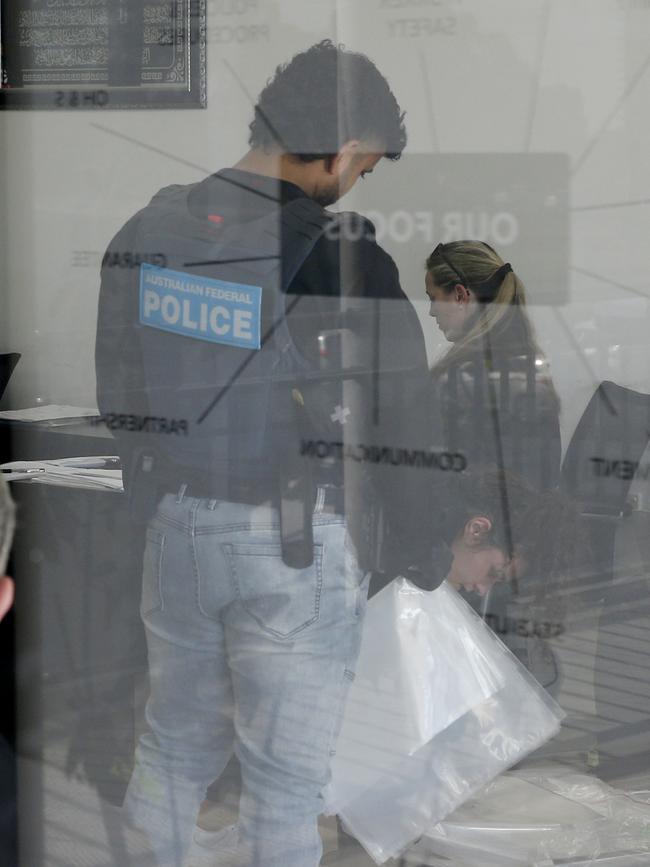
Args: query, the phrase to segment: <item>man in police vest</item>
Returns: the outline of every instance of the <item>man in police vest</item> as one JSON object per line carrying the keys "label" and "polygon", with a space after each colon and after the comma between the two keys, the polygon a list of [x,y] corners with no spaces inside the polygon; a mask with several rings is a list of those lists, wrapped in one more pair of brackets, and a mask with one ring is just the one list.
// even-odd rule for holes
{"label": "man in police vest", "polygon": [[[166,187],[122,228],[108,249],[102,271],[96,358],[100,409],[120,440],[125,463],[125,484],[136,513],[156,512],[147,525],[141,610],[147,634],[151,692],[147,708],[148,733],[141,738],[126,803],[131,820],[148,832],[161,864],[182,865],[205,788],[221,774],[234,749],[241,765],[242,789],[238,823],[210,864],[252,867],[317,867],[322,852],[317,823],[346,693],[358,652],[369,573],[378,569],[394,574],[419,560],[421,491],[433,474],[416,465],[423,421],[414,402],[427,372],[423,338],[416,314],[400,288],[395,263],[376,243],[372,225],[355,215],[333,215],[327,209],[386,158],[398,160],[406,141],[403,114],[385,79],[369,59],[323,41],[280,68],[260,96],[250,128],[250,150],[238,164],[189,187]],[[139,268],[112,268],[127,250]]]}

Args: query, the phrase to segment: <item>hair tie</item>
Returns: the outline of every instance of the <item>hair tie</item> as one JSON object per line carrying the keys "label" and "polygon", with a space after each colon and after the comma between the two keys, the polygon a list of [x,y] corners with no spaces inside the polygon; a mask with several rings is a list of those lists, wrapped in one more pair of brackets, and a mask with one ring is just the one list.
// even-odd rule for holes
{"label": "hair tie", "polygon": [[[506,263],[496,272],[499,276],[499,282],[502,282],[507,274],[513,272],[513,270],[510,263]],[[515,280],[514,287],[513,302],[519,302],[517,291],[517,285]]]}
{"label": "hair tie", "polygon": [[488,278],[480,283],[470,286],[475,292],[480,300],[492,300],[491,295],[497,291],[506,275],[513,271],[509,262],[501,266]]}

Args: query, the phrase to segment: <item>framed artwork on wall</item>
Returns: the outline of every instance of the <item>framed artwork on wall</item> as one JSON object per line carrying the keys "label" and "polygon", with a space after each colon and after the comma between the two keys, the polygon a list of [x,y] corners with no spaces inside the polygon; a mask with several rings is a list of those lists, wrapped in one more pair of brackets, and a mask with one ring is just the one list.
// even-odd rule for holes
{"label": "framed artwork on wall", "polygon": [[206,0],[0,0],[0,109],[88,109],[204,108],[207,104],[206,81]]}

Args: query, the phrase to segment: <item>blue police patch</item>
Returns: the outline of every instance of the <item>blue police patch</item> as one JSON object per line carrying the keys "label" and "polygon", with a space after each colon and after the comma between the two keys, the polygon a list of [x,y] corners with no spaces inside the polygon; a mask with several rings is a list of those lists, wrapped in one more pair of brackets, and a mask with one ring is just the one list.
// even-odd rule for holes
{"label": "blue police patch", "polygon": [[239,284],[162,268],[144,263],[140,269],[140,308],[139,321],[143,325],[185,336],[250,349],[261,349],[261,321],[260,317],[262,288],[245,284]]}

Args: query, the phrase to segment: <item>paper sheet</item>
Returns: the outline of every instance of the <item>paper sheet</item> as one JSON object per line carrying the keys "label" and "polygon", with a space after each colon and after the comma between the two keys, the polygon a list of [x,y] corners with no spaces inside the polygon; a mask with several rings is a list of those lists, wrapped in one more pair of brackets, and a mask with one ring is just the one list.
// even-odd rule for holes
{"label": "paper sheet", "polygon": [[19,410],[0,411],[0,418],[13,421],[34,422],[54,421],[64,419],[95,417],[99,415],[97,408],[87,408],[65,405],[48,404]]}

